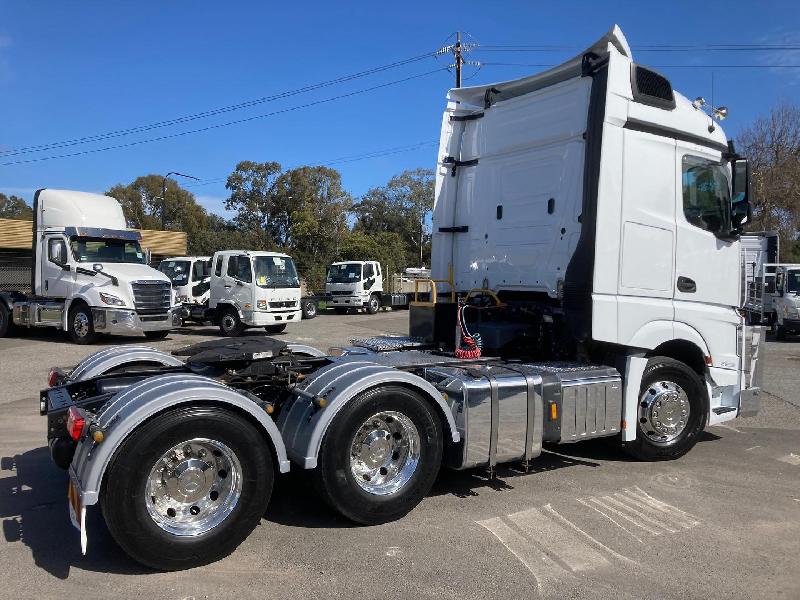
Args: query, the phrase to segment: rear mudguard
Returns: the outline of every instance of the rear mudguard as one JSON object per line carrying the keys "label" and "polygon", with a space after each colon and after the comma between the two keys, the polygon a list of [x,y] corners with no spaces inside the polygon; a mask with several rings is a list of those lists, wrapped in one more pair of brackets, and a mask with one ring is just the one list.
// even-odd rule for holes
{"label": "rear mudguard", "polygon": [[[430,401],[442,419],[445,432],[455,444],[461,439],[450,409],[439,391],[428,382],[414,374],[378,364],[355,356],[335,358],[333,364],[324,367],[310,376],[293,392],[294,398],[290,406],[282,411],[278,421],[278,427],[285,443],[288,456],[293,462],[306,469],[316,468],[318,454],[326,431],[338,412],[347,402],[360,393],[368,389],[389,384],[398,384],[412,388]],[[314,401],[313,397],[325,399],[324,407],[319,408]]]}
{"label": "rear mudguard", "polygon": [[69,381],[74,382],[85,380],[102,375],[113,369],[125,364],[142,363],[150,363],[160,366],[180,366],[185,363],[178,358],[148,346],[113,346],[94,353],[83,359],[72,371],[69,376]]}
{"label": "rear mudguard", "polygon": [[261,428],[276,457],[279,471],[283,473],[289,471],[289,462],[284,444],[275,423],[257,403],[238,392],[214,380],[196,375],[182,373],[156,376],[141,381],[115,395],[97,414],[98,425],[104,430],[105,439],[98,444],[88,437],[78,444],[70,468],[70,475],[80,486],[82,503],[92,505],[98,501],[104,474],[111,460],[122,443],[138,426],[168,409],[181,406],[192,406],[208,404],[226,407],[242,413]]}

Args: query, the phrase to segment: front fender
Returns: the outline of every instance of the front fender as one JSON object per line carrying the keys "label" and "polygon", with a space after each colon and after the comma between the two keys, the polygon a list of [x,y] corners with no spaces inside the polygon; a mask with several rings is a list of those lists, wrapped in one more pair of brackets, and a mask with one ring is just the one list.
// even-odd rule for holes
{"label": "front fender", "polygon": [[674,321],[651,321],[640,328],[631,338],[627,345],[635,348],[654,349],[660,345],[667,342],[680,339],[693,343],[702,351],[704,356],[710,356],[709,348],[705,340],[697,330],[685,323]]}
{"label": "front fender", "polygon": [[115,395],[98,413],[98,425],[104,429],[105,440],[98,444],[88,437],[78,444],[70,469],[70,474],[78,483],[82,492],[82,502],[88,506],[98,501],[104,474],[108,465],[119,447],[138,426],[166,410],[177,406],[209,403],[231,407],[251,416],[263,429],[275,452],[280,472],[288,472],[289,466],[286,450],[277,427],[271,418],[253,401],[236,391],[214,380],[200,376],[182,373],[151,377],[131,386]]}
{"label": "front fender", "polygon": [[69,377],[70,381],[81,381],[99,376],[119,366],[132,363],[151,363],[166,366],[180,366],[184,364],[180,359],[151,347],[142,345],[140,346],[115,346],[98,351],[83,359],[72,371]]}
{"label": "front fender", "polygon": [[324,408],[318,408],[308,397],[295,394],[295,399],[288,409],[281,412],[278,422],[278,427],[286,443],[287,453],[292,461],[306,469],[316,468],[318,455],[324,435],[337,414],[349,400],[365,390],[381,385],[398,384],[412,387],[434,403],[447,428],[453,442],[458,442],[460,438],[452,413],[438,390],[427,381],[411,373],[359,359],[344,359],[336,362],[316,372],[302,387],[303,393],[325,398],[326,402]]}

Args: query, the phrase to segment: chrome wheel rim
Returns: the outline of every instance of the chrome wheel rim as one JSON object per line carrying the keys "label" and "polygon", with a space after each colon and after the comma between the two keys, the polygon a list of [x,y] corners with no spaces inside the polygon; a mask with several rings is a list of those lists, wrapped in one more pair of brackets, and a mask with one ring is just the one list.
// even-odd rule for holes
{"label": "chrome wheel rim", "polygon": [[225,314],[222,319],[222,326],[226,331],[230,331],[234,329],[236,325],[236,321],[233,315],[229,314]]}
{"label": "chrome wheel rim", "polygon": [[691,409],[687,394],[679,384],[668,381],[661,381],[650,384],[641,396],[639,406],[639,421],[642,429],[649,439],[655,443],[667,444],[678,438],[685,429],[689,419]]}
{"label": "chrome wheel rim", "polygon": [[85,337],[89,332],[89,320],[88,316],[83,312],[76,312],[73,322],[73,328],[75,332],[78,337]]}
{"label": "chrome wheel rim", "polygon": [[234,452],[222,442],[205,438],[195,438],[175,445],[164,453],[152,468],[146,482],[145,499],[148,513],[157,526],[166,532],[178,536],[197,536],[212,530],[225,520],[238,504],[242,488],[242,472],[240,463]]}
{"label": "chrome wheel rim", "polygon": [[404,487],[416,471],[420,456],[421,441],[416,425],[405,415],[395,411],[382,411],[370,417],[356,431],[350,449],[350,464],[351,472],[358,486],[368,493],[382,496],[395,493]]}

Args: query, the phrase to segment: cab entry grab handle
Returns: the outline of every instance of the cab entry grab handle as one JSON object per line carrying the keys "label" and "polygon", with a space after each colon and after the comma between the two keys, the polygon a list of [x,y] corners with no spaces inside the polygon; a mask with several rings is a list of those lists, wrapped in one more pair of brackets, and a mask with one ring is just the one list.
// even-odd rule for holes
{"label": "cab entry grab handle", "polygon": [[687,293],[696,293],[696,285],[695,281],[689,278],[683,276],[679,276],[677,280],[677,288],[680,292]]}

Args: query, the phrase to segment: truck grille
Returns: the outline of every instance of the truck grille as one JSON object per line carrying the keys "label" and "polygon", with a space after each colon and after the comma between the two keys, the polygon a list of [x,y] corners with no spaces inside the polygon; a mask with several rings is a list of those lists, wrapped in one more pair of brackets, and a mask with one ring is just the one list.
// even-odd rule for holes
{"label": "truck grille", "polygon": [[341,296],[354,295],[354,292],[350,290],[346,290],[342,291],[331,291],[330,294],[334,296]]}
{"label": "truck grille", "polygon": [[272,301],[268,303],[270,308],[291,308],[297,305],[297,301]]}
{"label": "truck grille", "polygon": [[131,283],[133,294],[135,307],[138,314],[158,314],[168,312],[171,304],[171,283],[160,281],[135,281]]}

